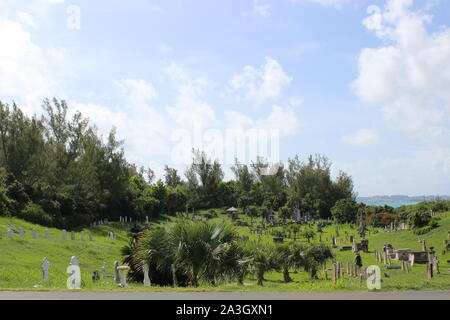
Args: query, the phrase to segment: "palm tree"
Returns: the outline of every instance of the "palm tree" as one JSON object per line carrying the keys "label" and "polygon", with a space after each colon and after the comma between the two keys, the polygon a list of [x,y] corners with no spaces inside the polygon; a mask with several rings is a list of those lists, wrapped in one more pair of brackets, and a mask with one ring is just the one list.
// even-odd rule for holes
{"label": "palm tree", "polygon": [[289,273],[289,269],[292,268],[298,269],[304,265],[303,258],[302,254],[304,250],[302,246],[296,243],[291,243],[289,244],[282,244],[276,246],[276,253],[277,265],[282,269],[284,280],[287,283],[292,281]]}
{"label": "palm tree", "polygon": [[302,263],[305,270],[310,273],[312,279],[317,279],[317,274],[318,268],[322,265],[328,260],[334,258],[331,248],[322,244],[317,245],[310,245],[304,248],[302,255],[303,259]]}
{"label": "palm tree", "polygon": [[251,250],[253,254],[252,265],[252,271],[256,274],[257,280],[257,285],[263,286],[264,274],[269,271],[277,268],[278,258],[277,260],[276,250],[274,246],[268,245],[270,246],[253,245],[250,250]]}
{"label": "palm tree", "polygon": [[237,234],[232,226],[226,225],[212,224],[201,222],[182,221],[176,225],[170,234],[170,242],[173,249],[173,255],[175,264],[185,272],[193,286],[198,286],[201,279],[209,280],[215,283],[216,280],[229,278],[233,275],[238,258],[236,257],[235,240],[237,240]]}

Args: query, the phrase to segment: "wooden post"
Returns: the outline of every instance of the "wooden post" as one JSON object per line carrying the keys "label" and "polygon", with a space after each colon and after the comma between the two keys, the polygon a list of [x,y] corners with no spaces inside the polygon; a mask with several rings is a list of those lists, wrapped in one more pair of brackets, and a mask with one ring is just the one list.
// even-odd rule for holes
{"label": "wooden post", "polygon": [[428,280],[432,280],[433,278],[433,264],[429,262],[428,264],[427,262],[427,278]]}

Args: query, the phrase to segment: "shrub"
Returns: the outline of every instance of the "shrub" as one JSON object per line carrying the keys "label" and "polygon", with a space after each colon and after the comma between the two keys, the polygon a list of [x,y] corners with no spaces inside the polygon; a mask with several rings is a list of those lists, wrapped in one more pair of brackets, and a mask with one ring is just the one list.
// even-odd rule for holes
{"label": "shrub", "polygon": [[53,223],[52,217],[44,212],[44,210],[38,205],[31,202],[28,202],[27,204],[22,211],[20,211],[19,217],[27,221],[41,225],[50,227]]}

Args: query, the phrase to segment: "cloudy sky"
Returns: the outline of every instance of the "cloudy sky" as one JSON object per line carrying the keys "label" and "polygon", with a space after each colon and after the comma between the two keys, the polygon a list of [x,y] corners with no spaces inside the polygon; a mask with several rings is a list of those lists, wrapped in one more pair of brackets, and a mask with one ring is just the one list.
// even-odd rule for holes
{"label": "cloudy sky", "polygon": [[229,128],[265,130],[278,133],[280,158],[283,162],[298,153],[303,159],[310,154],[324,154],[332,160],[334,174],[343,169],[354,178],[356,189],[360,196],[383,194],[450,194],[450,0],[438,0],[154,0],[0,0],[0,100],[10,103],[15,101],[30,114],[41,112],[40,103],[45,96],[67,100],[72,112],[79,110],[98,126],[100,133],[106,135],[112,126],[116,127],[119,138],[124,139],[127,159],[139,165],[151,166],[160,176],[165,163],[183,170],[187,166],[180,160],[181,146],[197,146],[197,140],[185,138],[200,132],[200,141],[225,134]]}

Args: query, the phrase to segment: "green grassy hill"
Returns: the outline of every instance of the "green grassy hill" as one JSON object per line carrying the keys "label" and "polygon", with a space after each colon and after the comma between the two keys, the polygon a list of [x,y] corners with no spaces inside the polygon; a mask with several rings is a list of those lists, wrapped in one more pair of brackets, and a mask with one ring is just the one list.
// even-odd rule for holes
{"label": "green grassy hill", "polygon": [[[83,290],[123,290],[114,285],[111,278],[105,283],[101,280],[94,283],[91,278],[93,270],[100,270],[105,261],[108,267],[108,274],[112,274],[112,268],[114,260],[121,261],[120,249],[128,240],[124,224],[112,223],[85,230],[85,241],[80,240],[80,229],[76,234],[76,240],[70,240],[70,232],[67,233],[67,240],[63,241],[61,229],[50,229],[50,240],[45,240],[45,228],[17,219],[0,217],[0,289],[13,289],[40,290],[65,289],[67,276],[66,272],[71,256],[76,255],[79,261],[82,274]],[[383,232],[379,229],[370,229],[368,236],[370,253],[362,254],[364,266],[379,265],[390,277],[383,277],[383,290],[419,290],[450,289],[450,264],[446,262],[450,257],[448,252],[443,256],[441,252],[443,240],[447,239],[450,228],[450,212],[441,215],[440,226],[426,235],[418,236],[409,231],[391,232]],[[256,280],[251,276],[244,281],[248,285],[224,284],[216,287],[204,286],[197,288],[176,288],[180,291],[334,291],[367,291],[364,282],[361,287],[358,280],[346,275],[335,286],[328,280],[322,279],[322,272],[318,272],[320,279],[311,281],[308,274],[300,270],[292,272],[293,283],[284,284],[282,274],[278,272],[267,273],[263,288],[256,285]],[[434,246],[440,262],[441,273],[431,281],[427,281],[425,265],[416,265],[409,274],[400,270],[386,270],[382,263],[376,262],[373,252],[374,249],[380,251],[385,241],[397,248],[421,249],[418,239],[426,239],[427,247]],[[338,229],[339,235],[338,246],[349,245],[348,235],[357,236],[357,232],[351,229],[349,225],[340,225]],[[320,239],[327,244],[331,244],[331,237],[336,234],[336,226],[330,226],[323,229],[323,233],[311,241],[316,244]],[[51,264],[49,283],[43,283],[40,266],[44,257],[48,258]],[[350,251],[342,251],[335,250],[336,260],[345,264],[354,260],[354,254]],[[237,231],[244,236],[248,236],[251,241],[258,241],[258,235],[251,232],[249,227],[237,227]],[[154,287],[146,288],[141,284],[130,284],[129,290],[175,290],[169,287],[165,288]],[[7,228],[26,230],[23,239],[17,234],[12,238],[6,238]],[[273,242],[271,233],[262,235],[261,241],[266,243]],[[110,231],[115,232],[116,238],[114,245],[108,240],[107,235]],[[166,224],[176,223],[176,218],[164,216],[162,220]],[[39,239],[32,239],[32,228],[38,229]],[[249,217],[239,216],[240,220],[250,222]],[[211,221],[222,222],[222,215]],[[93,241],[89,241],[89,232],[93,233]],[[231,224],[231,220],[226,216],[225,221]],[[201,211],[199,215],[204,215],[208,211]],[[307,243],[303,238],[295,240]]]}
{"label": "green grassy hill", "polygon": [[[72,256],[76,256],[80,264],[82,276],[83,287],[87,289],[102,286],[106,288],[111,285],[104,285],[100,282],[94,284],[91,279],[93,270],[101,270],[103,263],[107,264],[108,268],[107,272],[110,274],[115,260],[121,262],[120,248],[127,243],[128,239],[125,231],[120,230],[115,223],[96,227],[92,229],[85,229],[85,241],[80,240],[80,229],[75,234],[75,240],[71,240],[70,232],[67,232],[67,237],[65,241],[62,240],[62,230],[47,228],[16,219],[0,217],[0,230],[1,234],[0,245],[0,288],[5,289],[21,288],[30,289],[37,285],[41,285],[45,288],[65,288],[67,276],[66,269]],[[51,264],[48,283],[42,282],[42,274],[40,266],[46,256]],[[7,232],[8,228],[16,230],[23,228],[25,232],[23,239],[16,233],[13,238],[7,238]],[[109,231],[114,232],[116,237],[114,244],[109,241],[107,237]],[[38,229],[38,239],[32,239],[32,228]],[[50,240],[45,239],[45,229],[50,231]],[[93,241],[89,241],[89,232],[93,233]]]}

